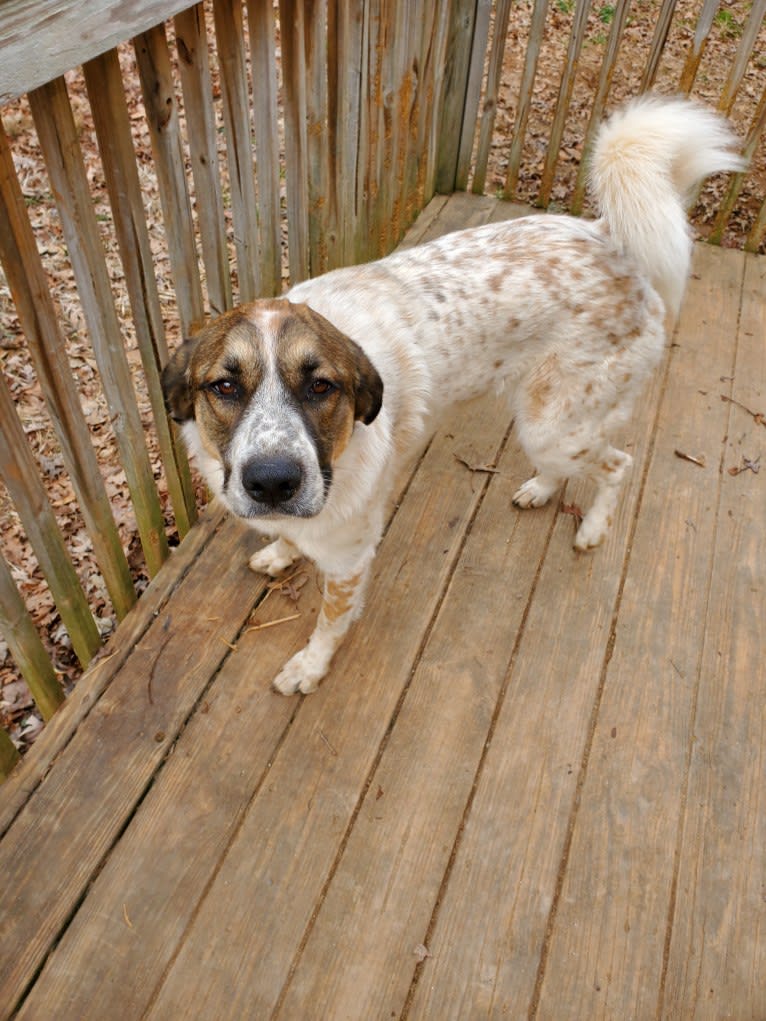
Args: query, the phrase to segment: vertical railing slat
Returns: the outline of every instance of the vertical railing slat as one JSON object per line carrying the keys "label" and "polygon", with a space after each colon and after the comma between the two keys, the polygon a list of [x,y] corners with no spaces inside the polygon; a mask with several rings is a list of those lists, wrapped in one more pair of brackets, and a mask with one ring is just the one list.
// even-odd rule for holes
{"label": "vertical railing slat", "polygon": [[[718,211],[709,239],[713,243],[719,244],[722,239],[732,211],[743,187],[746,177],[746,172],[733,174],[726,194],[720,203]],[[749,165],[752,160],[766,128],[766,88],[764,88],[757,108],[751,124],[742,154]]]}
{"label": "vertical railing slat", "polygon": [[248,20],[254,100],[252,104],[257,162],[257,181],[259,201],[259,257],[261,294],[268,296],[281,292],[282,263],[279,142],[276,52],[275,47],[275,17],[272,0],[247,0]]}
{"label": "vertical railing slat", "polygon": [[497,111],[497,105],[503,68],[503,61],[507,39],[508,24],[512,0],[498,0],[495,12],[495,22],[488,62],[486,90],[479,119],[479,131],[472,184],[472,192],[483,195],[486,181],[486,174]]}
{"label": "vertical railing slat", "polygon": [[372,165],[373,139],[377,129],[377,117],[373,117],[373,102],[371,98],[376,86],[371,71],[375,64],[371,59],[371,25],[370,4],[364,4],[360,43],[360,76],[358,138],[356,147],[355,188],[356,199],[354,213],[352,245],[347,257],[348,262],[360,262],[370,257],[369,232],[368,227],[372,185]]}
{"label": "vertical railing slat", "polygon": [[309,247],[310,272],[313,277],[326,271],[338,261],[334,253],[338,239],[338,228],[334,203],[328,200],[331,191],[330,160],[330,124],[328,114],[327,20],[328,0],[304,0],[305,31],[304,46],[306,66],[306,105],[307,181]]}
{"label": "vertical railing slat", "polygon": [[64,701],[64,692],[56,677],[53,666],[32,620],[17,589],[5,559],[0,555],[0,631],[8,645],[12,657],[27,684],[43,719],[47,721]]}
{"label": "vertical railing slat", "polygon": [[447,61],[451,13],[449,4],[426,5],[432,15],[430,32],[424,32],[424,43],[421,55],[421,65],[424,69],[426,96],[419,123],[419,136],[421,151],[419,179],[421,183],[423,204],[427,204],[434,196],[437,184],[441,146],[440,129],[442,122],[442,113],[446,97],[444,83]]}
{"label": "vertical railing slat", "polygon": [[204,9],[201,2],[177,15],[174,22],[178,62],[184,100],[185,116],[196,202],[196,209],[206,280],[206,287],[211,314],[218,315],[232,307],[232,294],[218,158],[215,113],[212,103],[212,87]]}
{"label": "vertical railing slat", "polygon": [[395,190],[390,247],[396,244],[415,217],[415,209],[417,182],[417,168],[420,157],[418,150],[418,111],[423,98],[422,92],[423,84],[420,68],[420,58],[425,19],[421,0],[404,0],[399,15],[407,30],[401,32],[402,45],[397,62],[399,83],[396,100],[396,117],[399,127],[399,146],[394,158],[395,174]]}
{"label": "vertical railing slat", "polygon": [[179,534],[185,535],[196,518],[195,499],[187,460],[178,436],[168,421],[158,372],[167,360],[168,352],[140,184],[131,137],[129,116],[117,53],[112,49],[83,67],[119,247],[146,384],[154,417],[158,442]]}
{"label": "vertical railing slat", "polygon": [[379,155],[376,161],[375,248],[371,254],[378,256],[385,254],[393,245],[397,230],[395,219],[400,215],[397,206],[397,175],[400,171],[400,156],[402,149],[402,125],[399,117],[400,77],[403,51],[406,45],[406,33],[396,31],[395,26],[401,24],[400,20],[406,0],[381,0],[379,26],[381,34],[378,48],[379,58],[380,93],[382,120],[380,124]]}
{"label": "vertical railing slat", "polygon": [[575,186],[570,204],[570,211],[575,214],[581,213],[583,208],[588,165],[588,157],[603,117],[620,45],[630,9],[630,0],[619,0],[616,6],[604,56],[602,62],[597,89],[593,102],[588,126],[585,134]]}
{"label": "vertical railing slat", "polygon": [[406,148],[400,186],[399,206],[401,211],[398,235],[412,223],[421,207],[422,184],[420,167],[425,165],[424,151],[421,147],[421,108],[427,107],[427,80],[425,75],[424,38],[433,16],[432,4],[424,4],[422,0],[411,0],[408,12],[408,44],[405,69],[409,86],[402,95],[400,105],[401,114],[405,127]]}
{"label": "vertical railing slat", "polygon": [[750,13],[733,61],[726,79],[718,105],[719,109],[728,116],[731,112],[735,100],[756,42],[766,10],[766,0],[754,0]]}
{"label": "vertical railing slat", "polygon": [[455,184],[460,136],[459,126],[462,125],[465,102],[477,0],[455,0],[448,6],[450,19],[445,65],[443,69],[444,79],[444,94],[439,125],[439,145],[437,160],[435,187],[437,191],[448,193],[454,190]]}
{"label": "vertical railing slat", "polygon": [[65,465],[71,479],[115,613],[120,620],[135,602],[135,592],[126,557],[122,547],[67,357],[47,279],[37,248],[21,190],[14,168],[10,147],[4,132],[0,128],[0,257],[21,325],[61,448]]}
{"label": "vertical railing slat", "polygon": [[170,58],[164,26],[160,25],[133,40],[152,147],[179,317],[184,335],[188,335],[204,321],[204,303],[199,274],[193,219],[185,171],[185,162],[178,118],[178,106],[172,75]]}
{"label": "vertical railing slat", "polygon": [[527,45],[517,110],[508,161],[508,166],[504,189],[505,196],[511,198],[514,194],[517,185],[520,165],[529,114],[531,106],[532,93],[543,36],[548,4],[547,0],[536,0],[534,7]]}
{"label": "vertical railing slat", "polygon": [[587,22],[592,0],[577,0],[567,51],[565,66],[562,74],[556,107],[537,199],[540,206],[547,207],[549,203],[567,115],[570,107],[581,52],[587,29]]}
{"label": "vertical railing slat", "polygon": [[53,189],[104,392],[110,410],[115,438],[130,491],[148,570],[152,575],[157,572],[168,552],[162,513],[145,442],[144,430],[139,414],[110,284],[72,112],[63,79],[56,80],[29,93],[30,105]]}
{"label": "vertical railing slat", "polygon": [[75,654],[84,666],[88,663],[99,647],[100,637],[86,599],[69,557],[41,479],[36,461],[32,455],[12,398],[4,378],[0,376],[0,433],[3,441],[0,445],[0,474],[16,509],[28,539],[48,584],[55,603],[69,634]]}
{"label": "vertical railing slat", "polygon": [[744,247],[747,252],[757,253],[766,235],[766,199],[764,199],[760,207],[759,211],[747,236]]}
{"label": "vertical railing slat", "polygon": [[639,91],[643,93],[651,89],[655,82],[660,62],[667,40],[672,22],[677,0],[663,0],[662,6],[658,16],[647,61],[642,76]]}
{"label": "vertical railing slat", "polygon": [[280,0],[279,4],[284,106],[286,183],[287,187],[287,220],[290,281],[296,283],[306,278],[310,271],[309,251],[307,138],[306,133],[306,67],[303,43],[305,32],[304,3],[300,0]]}
{"label": "vertical railing slat", "polygon": [[720,0],[705,0],[703,8],[698,19],[693,40],[687,55],[679,80],[679,91],[685,94],[689,94],[694,83],[700,63],[712,29],[714,19],[720,4]]}
{"label": "vertical railing slat", "polygon": [[4,781],[10,774],[20,758],[20,754],[14,745],[9,735],[4,730],[0,730],[0,781]]}
{"label": "vertical railing slat", "polygon": [[259,295],[259,278],[257,205],[244,43],[242,6],[240,0],[216,0],[213,7],[224,122],[227,144],[227,158],[240,302],[250,302]]}
{"label": "vertical railing slat", "polygon": [[[490,0],[478,0],[475,19],[464,108],[459,141],[455,186],[459,190],[466,190],[469,179],[478,112],[481,95],[483,74],[489,35],[491,6]],[[503,0],[499,1],[495,14],[496,21],[502,20]]]}

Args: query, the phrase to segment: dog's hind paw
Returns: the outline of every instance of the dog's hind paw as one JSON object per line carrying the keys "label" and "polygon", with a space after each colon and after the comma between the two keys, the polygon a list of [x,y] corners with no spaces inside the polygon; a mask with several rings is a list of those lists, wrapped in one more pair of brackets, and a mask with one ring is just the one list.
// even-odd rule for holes
{"label": "dog's hind paw", "polygon": [[295,562],[300,556],[300,551],[283,539],[279,538],[251,556],[249,563],[250,569],[257,573],[266,574],[272,577],[276,577],[281,574]]}
{"label": "dog's hind paw", "polygon": [[610,526],[610,521],[604,519],[599,515],[594,517],[590,512],[583,520],[575,536],[574,546],[578,551],[586,552],[594,549],[602,543],[608,533]]}
{"label": "dog's hind paw", "polygon": [[525,482],[516,492],[512,498],[512,503],[516,506],[523,509],[544,506],[553,494],[559,488],[559,480],[550,480],[544,476],[538,475]]}

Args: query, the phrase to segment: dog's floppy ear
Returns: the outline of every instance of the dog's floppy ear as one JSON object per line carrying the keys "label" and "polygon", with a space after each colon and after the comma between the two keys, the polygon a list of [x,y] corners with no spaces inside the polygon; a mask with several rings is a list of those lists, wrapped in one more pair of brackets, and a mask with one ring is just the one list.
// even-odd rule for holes
{"label": "dog's floppy ear", "polygon": [[356,351],[355,412],[355,418],[367,425],[371,424],[379,413],[382,405],[384,384],[381,377],[370,360],[358,345],[351,341]]}
{"label": "dog's floppy ear", "polygon": [[161,373],[161,381],[167,410],[174,421],[181,423],[194,418],[194,400],[191,387],[190,366],[192,356],[196,347],[196,337],[184,341],[171,357]]}
{"label": "dog's floppy ear", "polygon": [[382,405],[383,393],[383,381],[373,364],[359,345],[339,329],[329,320],[310,306],[305,304],[293,305],[296,314],[304,323],[308,322],[317,337],[322,340],[331,359],[340,359],[353,371],[355,408],[355,420],[360,420],[367,425],[371,424],[378,414]]}

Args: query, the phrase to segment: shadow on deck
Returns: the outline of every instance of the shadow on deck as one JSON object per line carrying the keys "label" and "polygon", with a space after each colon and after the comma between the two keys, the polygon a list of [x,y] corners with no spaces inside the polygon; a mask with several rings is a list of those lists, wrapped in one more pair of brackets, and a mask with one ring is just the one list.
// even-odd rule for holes
{"label": "shadow on deck", "polygon": [[[548,509],[521,513],[510,507],[510,496],[528,472],[503,402],[490,398],[466,407],[435,438],[402,494],[383,542],[367,607],[317,695],[284,700],[268,684],[282,662],[305,642],[320,602],[312,573],[268,594],[245,564],[258,540],[213,509],[182,546],[122,627],[113,649],[88,675],[0,796],[3,959],[0,971],[2,1014],[32,1019],[137,1018],[262,1019],[507,1018],[762,1018],[766,1016],[766,777],[764,773],[766,472],[756,472],[765,443],[766,355],[763,301],[766,259],[701,246],[670,356],[637,411],[626,445],[636,462],[607,545],[591,557],[574,554],[572,508],[589,497],[575,485]],[[434,201],[410,234],[410,242],[515,212],[494,200],[460,195]]]}

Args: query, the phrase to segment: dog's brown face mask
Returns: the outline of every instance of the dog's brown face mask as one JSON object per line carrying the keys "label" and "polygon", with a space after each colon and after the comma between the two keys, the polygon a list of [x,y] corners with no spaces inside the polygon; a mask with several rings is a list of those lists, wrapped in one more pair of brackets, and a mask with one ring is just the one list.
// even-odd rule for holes
{"label": "dog's brown face mask", "polygon": [[334,465],[351,438],[356,420],[370,425],[382,407],[383,381],[360,347],[309,307],[280,299],[250,303],[221,316],[188,341],[172,356],[161,377],[171,417],[182,423],[193,422],[203,451],[216,466],[218,477],[210,480],[236,514],[245,517],[285,515],[311,517],[321,511],[328,493]]}

